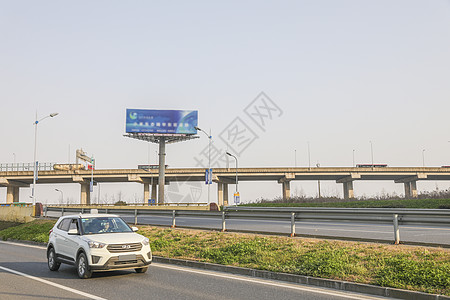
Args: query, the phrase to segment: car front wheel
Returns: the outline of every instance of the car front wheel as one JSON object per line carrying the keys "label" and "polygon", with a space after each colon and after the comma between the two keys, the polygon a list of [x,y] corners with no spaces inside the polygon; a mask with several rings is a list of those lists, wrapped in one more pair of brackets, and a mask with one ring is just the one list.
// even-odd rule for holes
{"label": "car front wheel", "polygon": [[148,267],[144,267],[142,268],[137,268],[134,270],[138,273],[145,273],[148,269]]}
{"label": "car front wheel", "polygon": [[78,276],[82,279],[86,279],[91,277],[92,276],[92,272],[89,268],[88,261],[86,256],[82,251],[78,256],[76,265]]}
{"label": "car front wheel", "polygon": [[56,256],[54,248],[50,248],[49,252],[48,253],[48,266],[51,271],[57,271],[59,268],[61,263],[57,262],[56,260]]}

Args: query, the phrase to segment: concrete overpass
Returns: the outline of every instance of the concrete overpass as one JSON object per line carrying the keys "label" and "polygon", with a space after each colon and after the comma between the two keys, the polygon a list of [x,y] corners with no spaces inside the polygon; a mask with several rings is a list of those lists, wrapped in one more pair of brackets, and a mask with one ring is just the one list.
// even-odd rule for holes
{"label": "concrete overpass", "polygon": [[[238,168],[239,182],[252,181],[276,181],[281,184],[283,198],[290,198],[290,182],[294,180],[310,180],[333,181],[343,184],[344,198],[354,198],[353,182],[359,180],[369,181],[374,180],[388,180],[404,184],[405,197],[417,197],[417,180],[450,180],[450,168],[420,167],[376,167],[372,168],[340,167],[318,168]],[[98,169],[93,172],[94,181],[99,183],[134,182],[143,184],[144,199],[156,198],[158,179],[158,170],[122,169]],[[91,170],[52,171],[40,171],[37,184],[46,184],[79,183],[81,190],[80,204],[90,204],[89,186],[91,178]],[[0,175],[0,187],[7,187],[7,203],[19,202],[19,191],[21,187],[29,187],[33,181],[33,171],[2,171]],[[213,180],[218,186],[217,200],[219,205],[228,204],[228,184],[235,184],[236,169],[230,168],[215,168],[213,172]],[[190,168],[176,169],[166,168],[166,185],[178,181],[205,181],[205,168]]]}

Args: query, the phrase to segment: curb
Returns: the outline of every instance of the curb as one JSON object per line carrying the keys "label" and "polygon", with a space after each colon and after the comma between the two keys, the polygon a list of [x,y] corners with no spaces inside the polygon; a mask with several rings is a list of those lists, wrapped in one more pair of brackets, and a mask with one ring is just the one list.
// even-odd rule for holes
{"label": "curb", "polygon": [[207,270],[214,271],[224,272],[233,274],[280,281],[303,284],[339,290],[394,298],[408,300],[450,300],[450,297],[446,296],[405,290],[386,287],[382,287],[366,284],[355,283],[344,281],[318,278],[314,277],[261,270],[223,265],[210,263],[153,256],[153,261],[160,263],[170,264]]}

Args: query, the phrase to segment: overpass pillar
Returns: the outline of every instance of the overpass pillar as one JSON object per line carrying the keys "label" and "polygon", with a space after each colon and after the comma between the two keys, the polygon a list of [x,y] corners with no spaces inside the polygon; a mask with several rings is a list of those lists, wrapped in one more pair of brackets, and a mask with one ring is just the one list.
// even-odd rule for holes
{"label": "overpass pillar", "polygon": [[150,198],[150,184],[146,182],[144,182],[144,194],[143,198],[144,197],[143,201],[144,205],[148,203],[148,201]]}
{"label": "overpass pillar", "polygon": [[284,177],[280,178],[277,182],[282,184],[282,196],[283,200],[286,200],[290,198],[290,181],[295,179],[295,174],[293,173],[285,173]]}
{"label": "overpass pillar", "polygon": [[88,183],[81,183],[81,191],[80,204],[85,205],[90,205],[90,184]]}
{"label": "overpass pillar", "polygon": [[405,194],[405,198],[410,198],[411,196],[411,187],[410,182],[405,182],[404,184]]}
{"label": "overpass pillar", "polygon": [[344,199],[349,199],[354,198],[354,192],[353,185],[353,181],[345,181],[347,182],[343,182]]}
{"label": "overpass pillar", "polygon": [[229,205],[228,198],[228,185],[227,183],[223,183],[223,204],[224,206],[228,206]]}
{"label": "overpass pillar", "polygon": [[290,198],[290,181],[288,180],[286,180],[282,182],[282,194],[283,200],[286,200]]}
{"label": "overpass pillar", "polygon": [[158,203],[160,204],[164,204],[165,202],[164,195],[165,195],[164,191],[165,185],[165,154],[166,156],[165,150],[166,142],[165,137],[161,137],[159,141],[159,165],[158,190],[159,188],[158,195]]}
{"label": "overpass pillar", "polygon": [[418,197],[417,188],[417,181],[412,181],[411,180],[410,185],[411,194],[413,198],[417,198]]}
{"label": "overpass pillar", "polygon": [[156,184],[152,184],[151,193],[151,199],[155,199],[156,202],[157,194],[157,184],[155,183]]}
{"label": "overpass pillar", "polygon": [[6,203],[10,203],[19,202],[19,186],[8,185],[7,188],[7,199]]}
{"label": "overpass pillar", "polygon": [[218,199],[217,202],[219,207],[222,206],[223,206],[224,202],[223,187],[223,183],[219,182],[217,183],[218,187],[218,197],[217,195]]}
{"label": "overpass pillar", "polygon": [[405,197],[408,198],[417,198],[418,195],[417,190],[417,181],[410,181],[408,182],[404,182],[405,193]]}

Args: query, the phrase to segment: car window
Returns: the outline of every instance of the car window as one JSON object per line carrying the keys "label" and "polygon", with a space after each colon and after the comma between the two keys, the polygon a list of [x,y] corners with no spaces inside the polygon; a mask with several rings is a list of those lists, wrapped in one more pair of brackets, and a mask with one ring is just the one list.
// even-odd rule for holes
{"label": "car window", "polygon": [[78,223],[78,219],[72,219],[70,223],[69,229],[68,230],[72,229],[76,229],[79,233]]}
{"label": "car window", "polygon": [[132,232],[132,229],[119,217],[95,217],[91,218],[81,218],[81,224],[84,234],[94,234],[111,233]]}
{"label": "car window", "polygon": [[57,228],[58,228],[64,231],[68,231],[69,230],[70,222],[71,224],[71,219],[67,218],[65,219],[63,219],[60,223]]}

